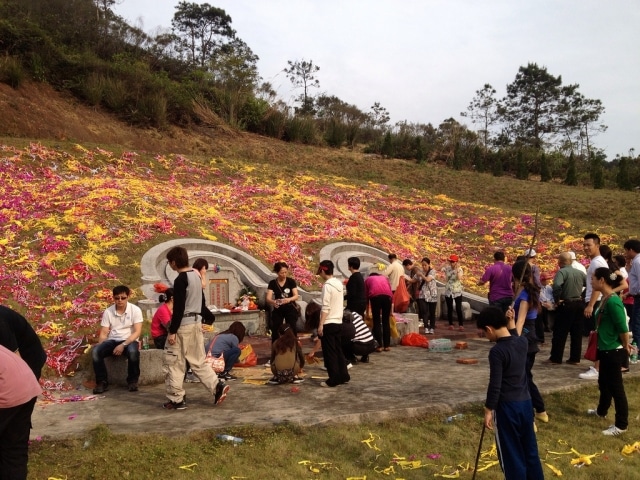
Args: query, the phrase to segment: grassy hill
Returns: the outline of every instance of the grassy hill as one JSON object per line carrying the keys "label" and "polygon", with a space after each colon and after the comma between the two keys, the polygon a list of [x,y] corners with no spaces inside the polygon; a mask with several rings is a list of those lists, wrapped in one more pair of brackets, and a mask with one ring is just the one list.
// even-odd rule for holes
{"label": "grassy hill", "polygon": [[16,92],[0,84],[0,116],[8,120],[0,140],[0,216],[3,233],[0,239],[0,301],[14,307],[32,321],[45,342],[50,355],[49,367],[60,373],[73,371],[76,359],[97,328],[100,314],[110,300],[110,289],[118,283],[139,286],[139,261],[146,250],[159,242],[178,237],[200,237],[228,243],[245,250],[269,265],[282,258],[292,265],[292,274],[306,288],[318,288],[315,272],[318,250],[326,243],[340,240],[359,241],[417,260],[426,254],[438,268],[454,252],[460,255],[468,289],[481,293],[474,285],[497,247],[504,249],[511,260],[530,244],[537,210],[539,228],[536,245],[543,271],[553,271],[558,252],[571,248],[580,252],[581,238],[586,231],[596,231],[616,251],[628,237],[637,235],[638,201],[635,193],[605,190],[598,191],[447,169],[436,164],[418,164],[343,150],[332,150],[291,144],[228,130],[137,130],[59,94],[44,85],[26,84]]}

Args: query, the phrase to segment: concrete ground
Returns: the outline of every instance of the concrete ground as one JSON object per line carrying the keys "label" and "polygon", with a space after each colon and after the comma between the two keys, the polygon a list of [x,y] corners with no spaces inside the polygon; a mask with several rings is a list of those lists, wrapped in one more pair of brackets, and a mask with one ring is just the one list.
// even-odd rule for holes
{"label": "concrete ground", "polygon": [[[319,383],[327,376],[318,364],[305,367],[306,381],[300,385],[257,385],[246,381],[267,381],[271,372],[262,365],[245,369],[233,369],[240,378],[229,382],[231,389],[226,401],[218,406],[213,406],[213,400],[200,384],[186,384],[188,409],[180,411],[163,410],[164,385],[144,386],[132,394],[122,387],[114,387],[94,400],[53,404],[38,402],[33,415],[32,438],[40,437],[51,439],[84,435],[96,425],[103,424],[116,433],[144,433],[183,432],[239,426],[268,426],[285,422],[303,425],[358,422],[410,417],[428,413],[440,412],[444,418],[463,405],[484,400],[488,378],[488,352],[492,344],[485,339],[467,337],[468,349],[439,354],[415,347],[393,347],[390,352],[373,353],[369,364],[356,364],[350,371],[351,383],[333,388],[322,388]],[[584,360],[580,366],[542,364],[548,356],[549,348],[544,346],[534,368],[534,378],[542,393],[575,388],[595,381],[578,379],[578,374],[586,370],[591,363]],[[479,359],[476,365],[459,364],[455,361],[462,357]],[[82,388],[64,395],[92,395],[91,390]],[[640,368],[633,366],[629,376],[640,376]],[[460,339],[460,333],[451,331],[454,342]],[[548,413],[553,420],[554,411]]]}

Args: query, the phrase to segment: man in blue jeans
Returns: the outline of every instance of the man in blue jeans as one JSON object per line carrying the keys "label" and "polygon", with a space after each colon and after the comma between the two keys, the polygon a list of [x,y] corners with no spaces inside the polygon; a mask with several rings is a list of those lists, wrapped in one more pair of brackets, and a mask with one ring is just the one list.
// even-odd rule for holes
{"label": "man in blue jeans", "polygon": [[627,262],[628,278],[629,290],[628,295],[633,297],[634,301],[631,318],[629,323],[629,327],[633,335],[633,339],[638,345],[640,342],[640,254],[640,240],[636,239],[629,239],[623,244],[625,258]]}
{"label": "man in blue jeans", "polygon": [[100,394],[108,390],[107,372],[104,359],[109,356],[117,356],[126,355],[128,360],[128,371],[127,382],[129,391],[134,392],[138,390],[138,382],[140,373],[139,360],[140,356],[137,341],[141,333],[143,318],[140,308],[127,302],[131,292],[127,286],[121,285],[112,289],[114,303],[103,312],[98,342],[91,350],[93,365],[96,378],[96,386],[93,391],[94,394]]}

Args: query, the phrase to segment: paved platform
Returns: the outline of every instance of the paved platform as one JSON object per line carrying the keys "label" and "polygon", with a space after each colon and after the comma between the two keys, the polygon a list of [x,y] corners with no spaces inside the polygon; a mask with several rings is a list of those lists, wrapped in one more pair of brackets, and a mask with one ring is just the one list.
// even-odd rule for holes
{"label": "paved platform", "polygon": [[[350,371],[351,382],[332,389],[319,387],[326,374],[317,364],[305,367],[306,381],[298,386],[288,385],[274,386],[243,383],[244,379],[267,381],[271,372],[262,365],[246,369],[234,369],[240,378],[230,382],[231,389],[226,401],[218,407],[200,384],[186,384],[188,409],[181,411],[163,410],[164,385],[144,386],[133,394],[121,387],[114,387],[94,400],[56,404],[38,403],[34,411],[32,436],[52,439],[83,435],[98,424],[105,424],[115,433],[186,433],[203,429],[222,429],[235,426],[266,426],[288,422],[301,425],[313,425],[335,423],[351,423],[410,417],[428,413],[441,412],[444,417],[464,405],[484,401],[488,377],[488,351],[492,344],[485,339],[466,338],[469,348],[438,354],[418,347],[393,347],[390,352],[371,354],[371,363],[355,365]],[[595,381],[580,380],[577,375],[586,370],[591,363],[585,361],[579,366],[542,364],[548,356],[548,346],[539,355],[534,370],[534,378],[543,394],[553,391],[576,388]],[[460,357],[479,359],[477,365],[466,365],[455,362]],[[640,367],[633,365],[628,377],[640,375]],[[91,395],[91,390],[82,389],[67,394]]]}

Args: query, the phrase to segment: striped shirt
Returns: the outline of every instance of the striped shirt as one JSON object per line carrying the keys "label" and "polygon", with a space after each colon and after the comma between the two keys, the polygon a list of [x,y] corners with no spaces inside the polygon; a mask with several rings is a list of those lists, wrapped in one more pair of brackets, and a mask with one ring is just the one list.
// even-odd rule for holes
{"label": "striped shirt", "polygon": [[375,340],[370,330],[363,320],[362,316],[355,312],[352,312],[353,318],[353,323],[356,332],[352,342],[359,342],[366,343]]}

